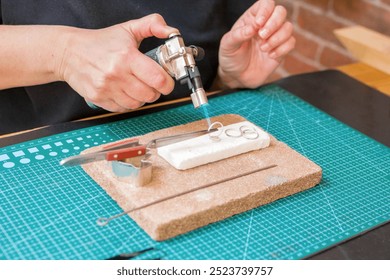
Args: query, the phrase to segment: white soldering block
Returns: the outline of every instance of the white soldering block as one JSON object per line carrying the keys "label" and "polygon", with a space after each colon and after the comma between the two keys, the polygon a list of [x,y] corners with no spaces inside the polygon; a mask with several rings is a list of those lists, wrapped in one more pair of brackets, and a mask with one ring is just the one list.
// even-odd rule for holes
{"label": "white soldering block", "polygon": [[[176,143],[158,148],[157,153],[175,168],[180,170],[184,170],[192,168],[241,154],[251,151],[265,148],[270,145],[270,137],[266,132],[250,122],[245,121],[226,126],[222,128],[223,132],[219,135],[220,141],[215,141],[211,139],[209,135],[205,135]],[[259,136],[255,139],[248,139],[242,136],[236,137],[228,136],[228,134],[235,136],[239,135],[241,127],[255,129]],[[220,132],[213,132],[212,136],[215,135]],[[254,133],[252,133],[247,135],[253,137]]]}

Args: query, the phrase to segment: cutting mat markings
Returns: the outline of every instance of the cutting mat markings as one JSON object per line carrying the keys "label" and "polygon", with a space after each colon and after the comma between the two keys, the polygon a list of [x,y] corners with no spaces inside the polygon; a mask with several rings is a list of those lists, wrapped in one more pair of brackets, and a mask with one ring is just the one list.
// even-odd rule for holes
{"label": "cutting mat markings", "polygon": [[175,259],[292,259],[304,257],[389,220],[390,214],[390,152],[388,148],[368,138],[315,109],[306,103],[277,87],[272,86],[260,90],[246,91],[211,99],[210,114],[217,115],[234,112],[265,128],[271,133],[323,167],[324,177],[319,187],[275,202],[167,241],[158,243],[150,239],[130,218],[126,217],[103,228],[97,227],[95,223],[97,217],[110,215],[122,211],[79,167],[63,168],[58,163],[62,158],[78,153],[85,148],[175,125],[201,119],[202,115],[189,105],[113,123],[56,135],[0,149],[0,246],[0,259],[101,259],[123,252],[136,250],[155,246],[163,258]]}
{"label": "cutting mat markings", "polygon": [[89,134],[84,137],[77,137],[74,139],[68,139],[59,141],[50,137],[47,141],[56,141],[50,144],[43,144],[38,146],[34,146],[26,148],[22,144],[20,148],[25,148],[23,149],[18,149],[14,147],[11,149],[15,151],[11,151],[7,153],[0,154],[0,165],[4,168],[8,169],[31,163],[34,159],[38,161],[43,160],[46,158],[55,157],[65,155],[69,153],[76,154],[85,149],[90,147],[112,141],[115,139],[110,136],[107,136],[106,132],[102,132],[100,136],[99,132],[92,135]]}

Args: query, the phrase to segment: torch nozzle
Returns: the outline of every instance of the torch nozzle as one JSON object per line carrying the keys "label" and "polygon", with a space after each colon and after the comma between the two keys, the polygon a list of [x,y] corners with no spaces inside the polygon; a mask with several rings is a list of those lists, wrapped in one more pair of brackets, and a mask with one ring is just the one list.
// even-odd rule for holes
{"label": "torch nozzle", "polygon": [[203,88],[197,88],[196,91],[191,94],[191,98],[194,106],[196,108],[198,108],[203,105],[208,104],[208,101],[207,96]]}

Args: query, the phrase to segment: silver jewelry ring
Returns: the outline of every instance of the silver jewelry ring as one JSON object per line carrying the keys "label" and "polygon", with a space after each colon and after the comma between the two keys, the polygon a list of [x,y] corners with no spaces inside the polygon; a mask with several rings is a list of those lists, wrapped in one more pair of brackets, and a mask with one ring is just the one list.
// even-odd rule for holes
{"label": "silver jewelry ring", "polygon": [[220,126],[217,131],[213,132],[214,133],[209,133],[209,138],[213,141],[217,142],[221,140],[219,136],[222,134],[223,130],[223,124],[220,122],[214,122],[209,126],[208,131],[210,131],[214,126],[218,125]]}
{"label": "silver jewelry ring", "polygon": [[225,134],[229,137],[237,138],[242,137],[242,132],[235,129],[230,128],[225,130]]}
{"label": "silver jewelry ring", "polygon": [[240,129],[241,132],[243,137],[250,140],[254,140],[258,138],[259,136],[259,134],[257,130],[253,127],[252,128],[244,125],[245,126],[241,126]]}

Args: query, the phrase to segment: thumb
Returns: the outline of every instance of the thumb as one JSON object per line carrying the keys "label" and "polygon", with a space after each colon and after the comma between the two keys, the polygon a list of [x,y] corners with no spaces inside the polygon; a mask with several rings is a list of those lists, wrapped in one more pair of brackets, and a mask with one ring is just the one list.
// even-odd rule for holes
{"label": "thumb", "polygon": [[162,16],[158,14],[152,14],[135,20],[131,20],[122,24],[123,27],[134,35],[135,39],[139,42],[146,38],[151,37],[156,37],[161,39],[168,38],[170,34],[175,33],[179,33],[178,29],[168,26]]}

